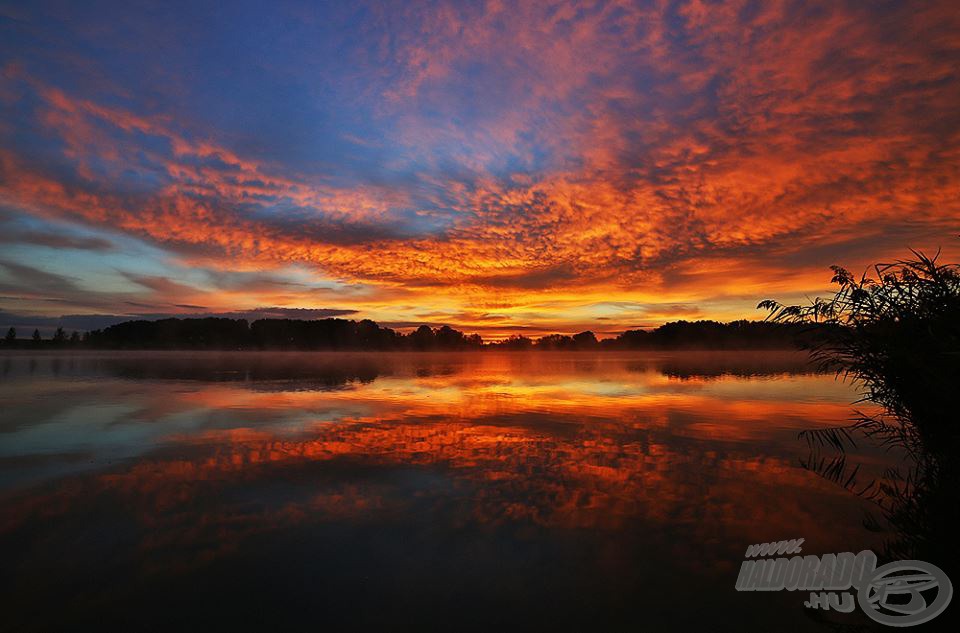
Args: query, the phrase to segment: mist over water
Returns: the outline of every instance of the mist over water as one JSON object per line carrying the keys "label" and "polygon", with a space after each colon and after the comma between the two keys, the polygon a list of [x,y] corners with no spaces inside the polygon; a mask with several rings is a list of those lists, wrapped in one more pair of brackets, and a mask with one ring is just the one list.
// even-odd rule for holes
{"label": "mist over water", "polygon": [[[175,626],[435,628],[450,630],[679,628],[728,621],[743,629],[823,630],[797,593],[737,593],[733,587],[747,544],[803,537],[805,554],[877,548],[885,535],[863,527],[870,504],[800,466],[808,449],[798,432],[844,424],[851,419],[855,387],[813,370],[802,353],[514,353],[482,352],[437,354],[315,353],[106,353],[0,356],[0,556],[1,605],[13,624],[44,629],[69,621],[132,626],[139,630]],[[862,449],[858,456],[865,480],[898,459],[887,451]],[[867,624],[858,612],[846,621]]]}

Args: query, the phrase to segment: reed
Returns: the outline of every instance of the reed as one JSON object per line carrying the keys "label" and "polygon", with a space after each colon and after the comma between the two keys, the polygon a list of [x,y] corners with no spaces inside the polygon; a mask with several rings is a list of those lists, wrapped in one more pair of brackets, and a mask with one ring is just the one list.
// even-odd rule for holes
{"label": "reed", "polygon": [[[799,434],[808,444],[809,456],[800,462],[803,467],[879,505],[881,520],[868,514],[866,527],[892,532],[882,555],[888,560],[916,558],[937,561],[944,569],[957,570],[960,553],[954,534],[960,521],[955,485],[960,476],[958,409],[960,386],[960,265],[939,263],[940,252],[931,258],[918,251],[911,251],[913,257],[888,264],[878,264],[858,278],[842,267],[833,267],[833,281],[839,288],[831,298],[817,298],[806,305],[785,305],[773,300],[762,301],[758,307],[769,311],[769,321],[822,326],[808,348],[821,367],[830,367],[861,385],[862,399],[880,405],[883,413],[867,415],[856,411],[852,425],[804,431]],[[888,469],[883,476],[864,483],[860,480],[860,466],[848,461],[848,452],[860,441],[872,442],[892,449],[903,449],[906,459],[902,467]]]}
{"label": "reed", "polygon": [[758,307],[769,312],[768,319],[775,322],[831,325],[821,329],[809,347],[813,357],[821,366],[833,368],[845,377],[854,379],[861,387],[863,399],[881,405],[895,424],[872,425],[871,432],[889,437],[906,435],[905,441],[921,441],[928,451],[956,444],[960,427],[954,423],[957,416],[957,390],[960,383],[960,265],[939,263],[939,254],[931,257],[912,250],[913,257],[888,264],[878,264],[858,278],[839,266],[833,267],[833,282],[840,287],[832,297],[815,299],[807,305],[784,305],[774,300],[763,300]]}

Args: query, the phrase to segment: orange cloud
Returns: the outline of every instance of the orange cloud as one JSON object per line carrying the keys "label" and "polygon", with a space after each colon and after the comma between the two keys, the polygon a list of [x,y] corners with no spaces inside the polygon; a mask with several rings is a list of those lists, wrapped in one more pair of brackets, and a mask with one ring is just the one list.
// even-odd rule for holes
{"label": "orange cloud", "polygon": [[[413,174],[396,183],[302,170],[232,149],[230,141],[164,114],[148,114],[74,95],[9,64],[1,81],[36,95],[35,125],[58,141],[63,172],[18,146],[0,151],[0,195],[4,203],[40,215],[104,226],[159,244],[187,261],[214,269],[272,269],[303,264],[325,277],[368,287],[369,299],[354,306],[382,320],[416,321],[411,305],[478,318],[454,324],[469,328],[499,317],[505,333],[521,325],[570,330],[603,315],[535,314],[535,306],[550,301],[588,306],[611,300],[692,305],[706,318],[753,316],[752,305],[769,293],[800,294],[824,289],[828,264],[860,265],[901,254],[907,246],[956,248],[950,238],[960,223],[960,141],[957,15],[946,2],[880,10],[853,2],[801,7],[788,3],[590,3],[577,7],[489,2],[480,7],[405,8],[389,52],[375,45],[357,58],[358,71],[383,89],[369,115],[374,126],[390,122],[380,138],[358,140],[392,149],[386,168]],[[363,33],[398,17],[374,13]],[[386,79],[369,73],[386,60],[394,72]],[[293,294],[287,305],[310,306]]]}

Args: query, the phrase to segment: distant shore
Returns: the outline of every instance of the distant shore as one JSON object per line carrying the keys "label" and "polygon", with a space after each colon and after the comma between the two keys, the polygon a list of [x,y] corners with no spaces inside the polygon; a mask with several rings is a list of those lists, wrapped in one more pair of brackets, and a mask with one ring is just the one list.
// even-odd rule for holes
{"label": "distant shore", "polygon": [[366,351],[379,352],[476,351],[488,350],[522,351],[739,350],[795,350],[810,346],[824,330],[817,326],[742,320],[725,323],[713,321],[675,321],[647,330],[627,330],[615,337],[598,340],[591,330],[573,334],[552,334],[534,339],[520,335],[493,342],[485,342],[479,334],[467,334],[447,326],[432,328],[425,325],[405,334],[368,320],[357,321],[333,318],[316,320],[262,319],[250,323],[242,319],[208,318],[189,319],[137,320],[120,323],[101,330],[68,334],[59,328],[52,338],[44,339],[36,330],[30,339],[19,338],[14,328],[10,328],[0,346],[0,350],[35,351],[96,350],[191,351]]}

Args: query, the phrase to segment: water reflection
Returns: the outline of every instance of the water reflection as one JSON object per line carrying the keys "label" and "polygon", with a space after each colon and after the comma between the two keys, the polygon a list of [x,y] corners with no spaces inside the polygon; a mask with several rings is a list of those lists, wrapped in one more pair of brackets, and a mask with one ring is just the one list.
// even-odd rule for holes
{"label": "water reflection", "polygon": [[[802,535],[813,552],[863,550],[883,536],[863,529],[864,502],[803,469],[797,431],[846,423],[854,393],[831,376],[814,373],[799,354],[577,354],[543,353],[391,354],[246,354],[91,354],[69,357],[7,356],[2,359],[0,459],[4,607],[16,623],[48,629],[79,621],[141,624],[146,610],[158,628],[184,622],[218,626],[365,626],[479,629],[648,627],[678,629],[729,618],[743,629],[818,630],[795,595],[739,595],[732,589],[745,544]],[[863,467],[881,473],[892,457],[880,451],[859,455]],[[157,613],[157,601],[179,605]]]}

